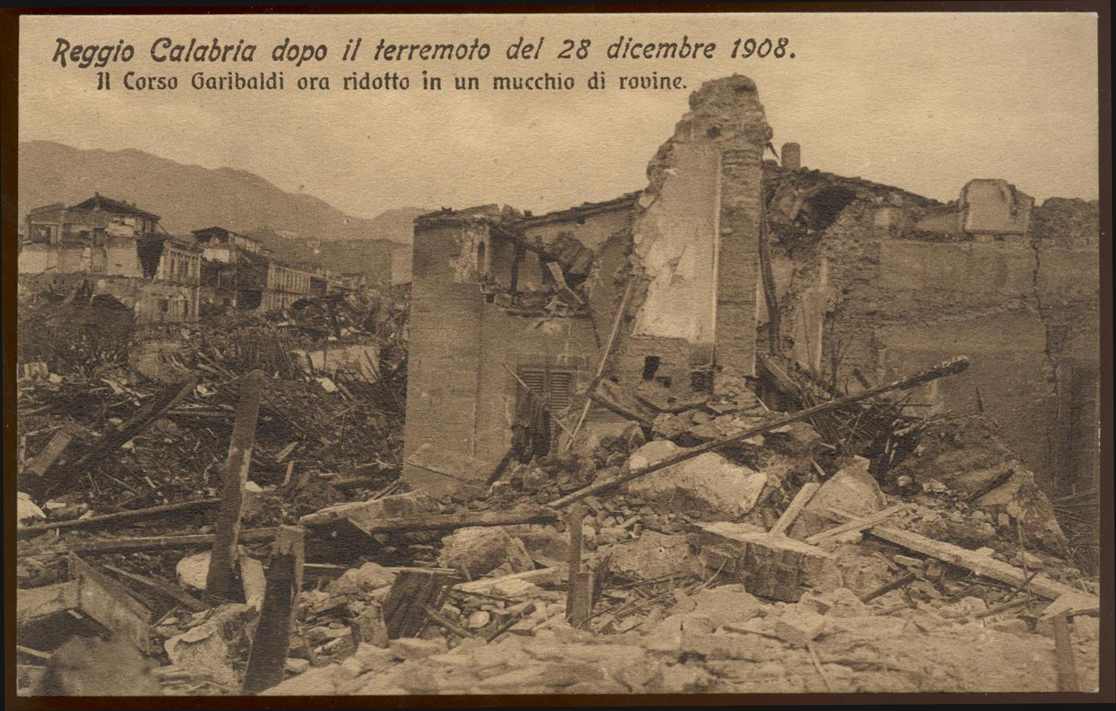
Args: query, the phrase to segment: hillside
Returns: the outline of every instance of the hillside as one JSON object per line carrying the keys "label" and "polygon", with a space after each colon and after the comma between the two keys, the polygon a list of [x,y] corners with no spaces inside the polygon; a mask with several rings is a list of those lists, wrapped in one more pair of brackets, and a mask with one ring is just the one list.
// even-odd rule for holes
{"label": "hillside", "polygon": [[178,235],[213,224],[248,233],[264,227],[325,241],[377,239],[410,245],[413,219],[427,210],[416,208],[391,209],[372,219],[353,217],[310,195],[286,192],[251,172],[229,168],[211,169],[179,163],[133,149],[117,151],[84,150],[49,141],[32,141],[19,144],[19,214],[21,222],[29,208],[52,203],[74,204],[98,192],[106,196],[127,201],[160,215],[165,229]]}
{"label": "hillside", "polygon": [[339,273],[364,273],[374,284],[391,280],[392,253],[398,250],[410,251],[410,247],[398,242],[382,239],[336,240],[316,242],[278,233],[273,230],[265,228],[247,233],[273,251],[275,258],[288,263],[317,266]]}

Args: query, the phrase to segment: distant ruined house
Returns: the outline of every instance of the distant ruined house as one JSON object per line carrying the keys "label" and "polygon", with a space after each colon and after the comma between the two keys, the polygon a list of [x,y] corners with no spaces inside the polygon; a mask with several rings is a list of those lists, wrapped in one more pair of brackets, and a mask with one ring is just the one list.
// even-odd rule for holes
{"label": "distant ruined house", "polygon": [[110,295],[130,308],[137,323],[192,321],[197,319],[202,250],[188,241],[180,240],[160,231],[159,216],[129,203],[96,195],[70,208],[59,203],[32,209],[27,213],[24,240],[20,247],[18,271],[20,275],[45,275],[49,277],[79,277],[89,282],[93,293]]}

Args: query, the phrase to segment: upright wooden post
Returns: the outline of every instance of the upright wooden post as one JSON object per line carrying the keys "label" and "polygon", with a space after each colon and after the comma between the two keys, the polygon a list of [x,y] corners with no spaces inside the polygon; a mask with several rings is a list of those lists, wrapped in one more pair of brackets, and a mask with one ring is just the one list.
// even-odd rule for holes
{"label": "upright wooden post", "polygon": [[1051,619],[1054,635],[1056,664],[1058,683],[1058,691],[1065,692],[1075,692],[1079,691],[1073,653],[1073,646],[1071,636],[1071,627],[1068,617],[1064,614],[1060,614]]}
{"label": "upright wooden post", "polygon": [[256,694],[282,682],[290,645],[291,629],[298,595],[301,589],[304,558],[305,529],[293,526],[280,526],[276,535],[271,563],[267,575],[266,589],[248,661],[244,684],[245,694]]}
{"label": "upright wooden post", "polygon": [[237,588],[235,584],[235,567],[238,561],[237,547],[240,530],[244,488],[247,481],[255,438],[262,387],[265,380],[263,373],[257,370],[248,374],[241,380],[239,399],[224,475],[220,508],[215,526],[215,539],[206,581],[206,597],[212,602],[222,599],[235,599]]}
{"label": "upright wooden post", "polygon": [[582,526],[585,513],[585,504],[579,503],[571,507],[567,520],[570,537],[569,569],[566,616],[573,627],[579,627],[590,618],[592,607],[592,572],[581,572],[581,556],[583,536]]}
{"label": "upright wooden post", "polygon": [[581,554],[583,543],[583,524],[586,508],[582,502],[571,507],[567,514],[567,526],[569,534],[569,567],[568,574],[571,585],[576,574],[580,572],[581,562]]}

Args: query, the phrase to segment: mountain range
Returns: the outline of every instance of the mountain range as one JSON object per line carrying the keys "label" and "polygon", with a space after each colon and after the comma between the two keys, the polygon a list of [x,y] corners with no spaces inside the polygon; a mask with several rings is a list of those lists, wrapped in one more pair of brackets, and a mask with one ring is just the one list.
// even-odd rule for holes
{"label": "mountain range", "polygon": [[192,230],[217,225],[245,233],[265,229],[324,242],[356,240],[385,240],[403,245],[412,244],[414,218],[430,210],[410,207],[388,210],[371,219],[352,216],[309,194],[286,192],[252,172],[230,168],[211,169],[193,165],[186,165],[134,149],[114,151],[79,149],[51,141],[32,141],[19,143],[19,179],[18,202],[20,224],[29,209],[52,203],[76,204],[97,192],[109,198],[127,201],[161,216],[161,223],[171,234],[186,235]]}

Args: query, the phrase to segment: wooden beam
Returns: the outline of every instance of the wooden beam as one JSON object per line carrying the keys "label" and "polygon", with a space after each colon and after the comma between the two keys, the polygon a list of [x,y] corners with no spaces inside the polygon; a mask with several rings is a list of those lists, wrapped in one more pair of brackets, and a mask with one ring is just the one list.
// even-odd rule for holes
{"label": "wooden beam", "polygon": [[455,589],[461,592],[469,594],[485,594],[496,588],[502,583],[514,581],[528,582],[537,585],[558,583],[568,574],[563,565],[550,568],[542,568],[524,572],[511,574],[497,578],[485,578],[460,584]]}
{"label": "wooden beam", "polygon": [[[54,548],[38,551],[20,552],[21,556],[31,557],[46,555],[57,555],[69,553],[88,554],[99,554],[178,549],[211,545],[215,540],[215,534],[192,534],[190,535],[143,537],[122,537],[89,542],[66,549]],[[242,531],[238,541],[242,543],[255,543],[273,540],[277,529],[273,528],[261,528]]]}
{"label": "wooden beam", "polygon": [[799,490],[786,509],[769,532],[769,535],[784,535],[821,486],[818,482],[806,482]]}
{"label": "wooden beam", "polygon": [[914,582],[919,576],[915,573],[909,573],[897,579],[885,584],[866,594],[860,598],[862,602],[867,603],[891,591],[896,590]]}
{"label": "wooden beam", "polygon": [[150,627],[152,620],[151,612],[141,603],[135,599],[126,587],[97,570],[76,555],[70,555],[71,571],[79,581],[79,605],[81,610],[120,637],[127,640],[144,654],[150,653]]}
{"label": "wooden beam", "polygon": [[103,565],[104,568],[119,576],[123,577],[176,602],[191,612],[199,612],[210,608],[206,604],[172,584],[128,571],[109,565]]}
{"label": "wooden beam", "polygon": [[271,564],[267,574],[267,585],[247,665],[243,689],[246,694],[256,694],[282,682],[290,645],[291,628],[302,582],[305,530],[299,527],[281,526],[277,532]]}
{"label": "wooden beam", "polygon": [[560,508],[618,485],[696,457],[706,452],[713,451],[737,444],[758,434],[763,434],[795,422],[806,420],[821,414],[891,391],[907,389],[947,376],[960,373],[967,369],[969,362],[966,357],[960,356],[912,376],[853,395],[823,403],[770,423],[738,434],[691,448],[653,464],[621,474],[609,480],[593,484],[548,503],[551,508]]}
{"label": "wooden beam", "polygon": [[203,510],[217,507],[221,500],[214,498],[184,502],[142,509],[123,511],[87,518],[16,527],[19,537],[33,536],[53,530],[63,530],[86,529],[117,525],[150,518],[156,518],[171,513],[179,513]]}
{"label": "wooden beam", "polygon": [[571,447],[584,422],[593,401],[591,396],[602,378],[609,362],[632,292],[635,280],[629,277],[612,325],[611,330],[592,380],[586,391],[586,398],[578,419],[566,445],[566,451]]}
{"label": "wooden beam", "polygon": [[584,601],[577,597],[585,591],[579,584],[579,578],[581,571],[581,556],[583,541],[583,521],[585,514],[585,506],[582,502],[571,507],[567,516],[567,527],[569,531],[569,564],[567,594],[566,617],[572,621],[576,613],[583,622],[581,615],[584,611]]}
{"label": "wooden beam", "polygon": [[240,530],[244,488],[247,481],[254,444],[262,389],[265,381],[265,375],[259,370],[250,373],[241,379],[239,399],[224,475],[220,508],[215,526],[215,537],[206,582],[205,596],[210,599],[234,599],[237,595],[234,582],[238,540]]}
{"label": "wooden beam", "polygon": [[40,477],[45,476],[77,434],[77,427],[67,424],[54,434],[44,449],[38,454],[25,471],[29,473]]}
{"label": "wooden beam", "polygon": [[[968,570],[990,579],[1016,586],[1022,586],[1031,577],[1022,570],[992,557],[971,551],[949,543],[933,539],[908,531],[878,525],[867,530],[874,537]],[[1030,579],[1027,589],[1048,599],[1055,600],[1065,595],[1096,607],[1100,600],[1095,596],[1054,580],[1043,574],[1037,574]]]}
{"label": "wooden beam", "polygon": [[[488,527],[553,522],[559,518],[559,514],[551,509],[533,507],[529,509],[515,509],[508,511],[467,512],[458,514],[434,515],[389,518],[377,521],[353,524],[368,535],[456,529],[466,527]],[[302,525],[313,528],[335,525],[339,518],[336,513],[327,510],[306,515],[299,520]]]}
{"label": "wooden beam", "polygon": [[[807,537],[804,542],[812,545],[848,532],[859,532],[883,523],[904,509],[904,505],[900,504],[882,510],[865,517],[850,520],[846,520],[846,522]],[[850,519],[850,515],[837,509],[829,508],[827,512],[845,519]]]}
{"label": "wooden beam", "polygon": [[23,626],[35,620],[79,607],[80,601],[79,583],[76,579],[64,582],[33,588],[20,589],[16,590],[17,627]]}
{"label": "wooden beam", "polygon": [[1073,644],[1071,638],[1070,622],[1065,615],[1058,615],[1051,620],[1053,628],[1055,647],[1055,654],[1058,683],[1058,690],[1062,692],[1075,692],[1079,691],[1075,666]]}
{"label": "wooden beam", "polygon": [[592,617],[593,599],[594,575],[592,571],[580,571],[570,576],[572,581],[568,596],[568,605],[567,612],[570,625],[576,629],[580,628]]}

